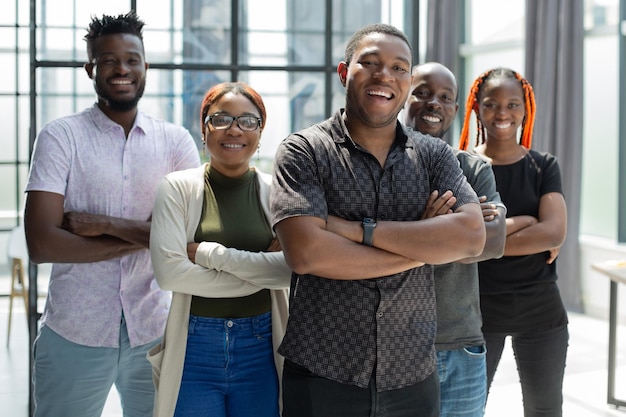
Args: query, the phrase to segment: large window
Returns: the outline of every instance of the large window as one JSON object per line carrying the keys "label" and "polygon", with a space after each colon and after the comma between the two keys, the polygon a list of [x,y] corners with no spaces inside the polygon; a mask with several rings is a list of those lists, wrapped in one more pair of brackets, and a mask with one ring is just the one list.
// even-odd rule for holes
{"label": "large window", "polygon": [[[619,90],[618,85],[618,38],[619,0],[585,0],[585,50],[584,85],[572,88],[584,88],[583,141],[583,161],[580,233],[616,240],[618,227],[618,174],[619,170],[618,105]],[[497,0],[467,0],[466,23],[467,27],[466,40],[460,51],[466,63],[465,69],[466,79],[461,81],[461,90],[459,100],[461,114],[470,83],[484,70],[498,66],[506,66],[525,74],[524,53],[525,0],[511,0],[504,2]],[[471,141],[475,139],[475,131],[471,131]]]}
{"label": "large window", "polygon": [[[28,2],[20,2],[16,0],[3,3],[3,9],[0,15],[0,60],[3,64],[4,72],[0,80],[0,123],[3,133],[0,137],[0,179],[0,230],[6,230],[14,226],[18,220],[18,215],[22,199],[22,193],[28,168],[28,162],[29,146],[28,142],[29,108],[28,94],[29,90],[29,61]],[[5,247],[1,243],[5,240],[0,240],[0,248]]]}
{"label": "large window", "polygon": [[581,234],[597,236],[616,241],[618,226],[618,183],[619,159],[618,110],[619,106],[618,71],[619,66],[618,23],[618,12],[619,0],[587,0],[585,8],[585,46],[583,136],[583,167],[581,201],[581,219],[580,230]]}
{"label": "large window", "polygon": [[37,133],[43,124],[55,118],[82,110],[95,102],[93,86],[82,67],[86,60],[84,34],[92,16],[124,14],[133,8],[145,22],[144,40],[149,67],[146,90],[139,107],[152,115],[183,125],[189,129],[200,147],[199,106],[205,91],[217,82],[237,80],[249,82],[264,98],[269,113],[256,164],[269,168],[278,143],[291,132],[323,119],[344,103],[343,89],[337,80],[336,65],[342,59],[346,41],[355,30],[368,23],[383,22],[390,23],[405,31],[411,39],[417,40],[418,23],[413,21],[420,3],[410,0],[327,0],[313,2],[309,0],[110,0],[99,2],[76,0],[6,0],[0,15],[0,55],[5,69],[0,86],[0,119],[4,134],[0,136],[0,176],[0,251],[4,246],[9,230],[21,220],[31,147]]}
{"label": "large window", "polygon": [[[268,122],[263,135],[260,157],[271,159],[278,142],[292,131],[325,118],[342,100],[342,89],[336,80],[335,66],[342,57],[345,42],[354,30],[367,23],[387,21],[401,27],[404,8],[402,2],[351,0],[324,2],[273,0],[255,1],[239,0],[140,0],[136,2],[137,13],[146,23],[144,34],[147,61],[151,64],[145,96],[139,106],[154,115],[185,125],[200,144],[199,105],[206,89],[221,81],[238,80],[248,82],[260,92],[267,102]],[[67,8],[59,5],[60,0],[55,0],[54,11],[46,9],[46,2],[42,0],[39,7],[45,8],[38,15],[37,57],[45,68],[38,69],[38,127],[47,120],[81,109],[93,101],[93,90],[85,74],[75,68],[85,61],[83,36],[90,15],[124,13],[129,7],[128,3],[120,0],[102,10],[86,8],[87,1],[65,0]],[[55,61],[63,61],[71,68],[60,68]]]}

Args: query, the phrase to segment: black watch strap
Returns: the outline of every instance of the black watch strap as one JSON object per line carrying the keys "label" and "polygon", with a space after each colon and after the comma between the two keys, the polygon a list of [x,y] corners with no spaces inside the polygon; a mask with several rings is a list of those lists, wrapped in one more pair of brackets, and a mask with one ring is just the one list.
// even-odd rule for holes
{"label": "black watch strap", "polygon": [[365,218],[362,220],[363,234],[363,240],[362,242],[364,245],[371,246],[373,245],[373,236],[374,230],[377,225],[376,219],[369,218]]}

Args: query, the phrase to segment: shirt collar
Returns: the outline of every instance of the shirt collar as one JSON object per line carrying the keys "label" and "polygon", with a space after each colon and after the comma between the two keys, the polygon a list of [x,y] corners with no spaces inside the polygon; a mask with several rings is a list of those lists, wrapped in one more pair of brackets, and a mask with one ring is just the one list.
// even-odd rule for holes
{"label": "shirt collar", "polygon": [[[96,125],[101,132],[105,132],[109,130],[119,126],[119,125],[108,117],[100,108],[97,103],[94,103],[90,109],[90,113],[93,120]],[[146,130],[145,127],[147,123],[147,119],[145,115],[140,111],[138,111],[135,120],[131,129],[131,131],[138,127],[144,134]]]}
{"label": "shirt collar", "polygon": [[[331,125],[332,127],[331,132],[334,143],[343,143],[347,141],[354,143],[347,129],[343,116],[345,112],[345,108],[340,108],[331,119]],[[399,120],[396,123],[396,129],[395,144],[398,146],[412,148],[414,144],[410,141],[408,141],[408,134],[406,129]]]}

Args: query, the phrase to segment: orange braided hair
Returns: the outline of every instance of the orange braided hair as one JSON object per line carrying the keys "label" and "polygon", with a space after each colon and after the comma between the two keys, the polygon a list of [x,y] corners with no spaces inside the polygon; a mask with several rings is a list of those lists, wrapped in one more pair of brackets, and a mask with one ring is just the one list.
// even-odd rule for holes
{"label": "orange braided hair", "polygon": [[466,104],[464,122],[460,137],[459,149],[463,150],[467,150],[469,145],[469,125],[472,112],[475,113],[477,125],[476,146],[485,142],[485,132],[484,127],[479,117],[479,112],[478,103],[481,90],[485,82],[492,79],[501,78],[513,78],[520,81],[523,91],[524,97],[525,115],[522,125],[520,140],[520,144],[525,148],[530,149],[532,144],[532,136],[536,112],[536,103],[533,89],[529,82],[517,72],[506,68],[497,68],[486,71],[475,80],[470,89]]}

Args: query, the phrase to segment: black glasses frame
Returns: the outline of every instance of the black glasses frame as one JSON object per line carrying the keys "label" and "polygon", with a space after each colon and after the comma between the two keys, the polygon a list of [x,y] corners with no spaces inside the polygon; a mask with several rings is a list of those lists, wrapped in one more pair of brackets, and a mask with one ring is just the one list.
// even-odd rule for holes
{"label": "black glasses frame", "polygon": [[[226,130],[232,127],[232,123],[236,121],[238,127],[243,131],[254,131],[261,127],[262,122],[262,118],[251,115],[242,115],[237,117],[218,113],[214,113],[216,114],[208,115],[205,119],[205,126],[210,122],[214,129],[219,130]],[[240,118],[247,118],[256,119],[257,123],[254,129],[243,128],[239,121]],[[227,126],[220,127],[216,127],[213,123],[213,118],[218,116],[227,119],[231,119]]]}

